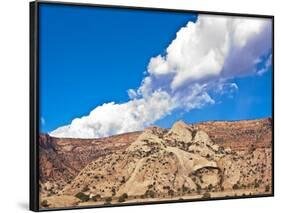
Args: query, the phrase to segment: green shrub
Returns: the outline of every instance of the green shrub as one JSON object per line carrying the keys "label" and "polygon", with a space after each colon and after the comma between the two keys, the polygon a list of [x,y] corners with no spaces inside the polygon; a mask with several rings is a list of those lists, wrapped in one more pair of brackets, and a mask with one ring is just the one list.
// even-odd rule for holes
{"label": "green shrub", "polygon": [[84,202],[84,201],[88,201],[89,199],[89,195],[84,194],[83,192],[80,192],[76,194],[75,197],[79,199]]}
{"label": "green shrub", "polygon": [[174,192],[171,188],[168,192],[168,195],[173,196],[174,196]]}
{"label": "green shrub", "polygon": [[102,198],[101,197],[99,194],[96,195],[91,198],[91,200],[96,201],[97,201]]}
{"label": "green shrub", "polygon": [[127,193],[122,194],[118,199],[118,202],[125,202],[125,201],[128,197]]}
{"label": "green shrub", "polygon": [[189,188],[184,185],[182,185],[182,190],[183,192],[187,192]]}
{"label": "green shrub", "polygon": [[123,176],[121,182],[121,184],[123,184],[127,181],[125,181],[125,176]]}
{"label": "green shrub", "polygon": [[116,189],[114,188],[112,188],[111,192],[112,190],[112,196],[115,196],[116,194]]}
{"label": "green shrub", "polygon": [[269,192],[270,190],[270,186],[268,185],[266,185],[265,190],[265,192]]}
{"label": "green shrub", "polygon": [[151,183],[149,186],[148,184],[148,189],[154,188],[153,187],[153,185]]}
{"label": "green shrub", "polygon": [[157,195],[156,194],[153,190],[147,190],[145,193],[146,198],[147,197],[153,198]]}
{"label": "green shrub", "polygon": [[211,191],[213,187],[213,185],[211,184],[208,185],[208,190]]}
{"label": "green shrub", "polygon": [[46,208],[50,206],[49,205],[47,200],[44,200],[41,202],[41,206]]}
{"label": "green shrub", "polygon": [[112,200],[112,197],[109,197],[105,198],[105,204],[111,204]]}
{"label": "green shrub", "polygon": [[197,131],[198,130],[192,130],[192,140],[195,138]]}
{"label": "green shrub", "polygon": [[211,194],[209,192],[205,192],[202,197],[204,199],[206,199],[211,198]]}
{"label": "green shrub", "polygon": [[85,192],[90,190],[91,189],[87,186],[85,186],[82,190],[82,192]]}
{"label": "green shrub", "polygon": [[234,184],[232,188],[235,190],[239,189],[239,188],[238,184]]}
{"label": "green shrub", "polygon": [[170,188],[170,186],[163,186],[164,191],[165,190],[169,190]]}

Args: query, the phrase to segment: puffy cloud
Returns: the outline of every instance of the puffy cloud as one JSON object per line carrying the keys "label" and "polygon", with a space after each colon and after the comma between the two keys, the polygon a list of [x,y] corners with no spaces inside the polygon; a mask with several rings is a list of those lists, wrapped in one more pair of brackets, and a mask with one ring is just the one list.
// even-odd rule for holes
{"label": "puffy cloud", "polygon": [[270,54],[267,58],[265,64],[264,62],[264,66],[260,69],[257,71],[257,74],[261,76],[262,75],[266,72],[268,71],[272,64],[272,54]]}
{"label": "puffy cloud", "polygon": [[235,92],[239,89],[236,83],[226,82],[225,82],[222,80],[218,82],[214,90],[214,92],[215,92],[221,95],[227,94],[231,94]]}
{"label": "puffy cloud", "polygon": [[[206,105],[215,103],[216,101],[210,94],[226,95],[230,97],[232,93],[238,91],[238,86],[230,81],[231,79],[256,74],[261,75],[268,69],[271,64],[271,56],[268,54],[271,49],[271,23],[269,19],[206,15],[199,15],[196,22],[189,22],[177,32],[175,39],[168,46],[164,55],[159,55],[150,59],[147,68],[147,74],[143,79],[138,89],[128,89],[129,102],[118,104],[113,102],[104,104],[93,109],[90,114],[81,118],[76,118],[68,125],[59,128],[50,133],[51,135],[59,137],[92,138],[102,137],[132,131],[140,130],[152,124],[156,121],[164,117],[175,109],[181,109],[187,111],[204,107]],[[266,56],[268,56],[267,61],[264,66],[258,70],[257,65]]]}
{"label": "puffy cloud", "polygon": [[175,94],[175,98],[178,104],[178,108],[183,108],[187,111],[189,111],[193,109],[199,109],[203,107],[208,104],[213,104],[215,103],[215,99],[214,101],[207,92],[207,84],[199,85],[201,84],[195,84],[187,88],[189,89],[179,92]]}
{"label": "puffy cloud", "polygon": [[212,78],[231,78],[250,74],[254,72],[256,67],[255,61],[270,50],[271,46],[271,21],[267,19],[255,18],[249,18],[209,15],[200,15],[195,23],[190,22],[178,31],[176,37],[168,47],[164,56],[159,55],[151,59],[147,69],[151,76],[158,76],[171,74],[173,77],[170,86],[173,91],[180,87],[185,86],[187,83],[197,81],[208,81]]}
{"label": "puffy cloud", "polygon": [[157,57],[151,58],[151,59],[148,66],[148,71],[151,73],[153,73],[157,75],[161,75],[166,74],[170,72],[169,67],[167,62],[162,56],[158,55]]}
{"label": "puffy cloud", "polygon": [[135,90],[131,89],[130,88],[127,92],[129,97],[131,98],[129,99],[133,99],[137,97],[137,92]]}
{"label": "puffy cloud", "polygon": [[[244,46],[235,45],[237,42],[233,44],[231,50],[226,58],[224,68],[222,72],[222,76],[226,78],[243,77],[243,76],[252,75],[256,74],[257,70],[257,65],[256,61],[262,58],[270,52],[271,48],[272,35],[271,22],[268,20],[264,20],[260,20],[260,25],[251,22],[256,22],[259,20],[253,20],[249,21],[248,26],[251,32],[251,35],[246,42],[240,42]],[[256,32],[250,25],[252,24],[257,27]],[[246,21],[250,19],[247,17]],[[236,24],[240,22],[238,22],[238,20]]]}
{"label": "puffy cloud", "polygon": [[58,137],[87,138],[94,138],[107,136],[115,134],[140,130],[147,126],[151,125],[155,121],[161,118],[169,113],[175,106],[171,97],[165,92],[159,91],[155,91],[150,97],[131,100],[126,103],[118,104],[112,102],[101,105],[92,110],[90,114],[81,118],[77,118],[72,121],[70,125],[60,127],[52,132],[51,131],[50,135]]}

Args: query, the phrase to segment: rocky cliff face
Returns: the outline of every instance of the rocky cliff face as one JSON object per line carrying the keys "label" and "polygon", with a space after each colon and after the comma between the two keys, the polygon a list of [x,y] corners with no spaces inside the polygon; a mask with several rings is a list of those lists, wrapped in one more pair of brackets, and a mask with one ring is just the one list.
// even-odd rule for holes
{"label": "rocky cliff face", "polygon": [[94,205],[103,203],[126,202],[137,200],[187,198],[213,193],[214,196],[227,196],[236,194],[271,193],[271,118],[262,120],[233,122],[207,122],[194,125],[188,125],[181,121],[175,123],[171,129],[164,129],[157,127],[150,127],[142,132],[130,133],[99,139],[65,139],[53,138],[43,134],[40,138],[40,159],[41,199],[47,207],[59,207],[73,205]]}
{"label": "rocky cliff face", "polygon": [[138,132],[134,132],[100,139],[63,139],[51,137],[45,134],[39,136],[39,142],[40,152],[39,156],[40,170],[40,182],[42,186],[42,191],[51,194],[56,193],[63,188],[65,184],[70,183],[73,179],[87,164],[100,157],[116,152],[118,150],[122,150],[129,146],[129,144],[137,138],[139,134]]}
{"label": "rocky cliff face", "polygon": [[239,150],[241,151],[246,149],[255,148],[262,148],[271,147],[272,139],[272,118],[266,118],[264,119],[250,120],[225,122],[225,121],[204,122],[196,124],[197,127],[205,131],[210,137],[214,142],[225,147],[225,148],[229,147],[233,150]]}
{"label": "rocky cliff face", "polygon": [[[212,143],[207,134],[199,130],[194,130],[181,122],[175,124],[171,130],[166,133],[159,128],[151,128],[147,129],[127,148],[123,152],[111,154],[94,161],[85,167],[71,183],[60,193],[70,195],[74,195],[82,191],[89,193],[90,198],[98,194],[102,197],[115,196],[120,196],[125,193],[129,196],[144,196],[150,193],[153,196],[157,196],[180,193],[183,191],[196,191],[199,186],[202,190],[212,184],[212,188],[221,188],[222,173],[215,160],[222,157],[224,153],[219,151],[219,147]],[[201,174],[201,179],[197,178],[199,173]],[[171,147],[169,143],[174,143]]]}

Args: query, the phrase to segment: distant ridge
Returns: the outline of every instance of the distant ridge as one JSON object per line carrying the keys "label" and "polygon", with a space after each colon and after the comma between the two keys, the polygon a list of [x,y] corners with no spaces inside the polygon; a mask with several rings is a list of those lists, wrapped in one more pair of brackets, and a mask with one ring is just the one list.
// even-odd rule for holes
{"label": "distant ridge", "polygon": [[55,138],[45,134],[41,134],[39,139],[40,151],[40,191],[42,199],[46,200],[51,207],[62,207],[85,202],[78,199],[76,195],[80,193],[94,204],[98,202],[106,202],[107,197],[111,197],[112,202],[117,202],[123,195],[122,201],[133,199],[152,199],[157,197],[163,199],[167,197],[197,196],[204,192],[210,192],[218,195],[224,190],[229,190],[229,193],[233,193],[233,189],[248,189],[244,192],[258,193],[266,188],[266,192],[270,193],[271,177],[271,157],[272,135],[272,118],[231,122],[227,121],[216,121],[188,124],[183,121],[178,121],[169,129],[164,129],[156,126],[148,127],[144,131],[127,133],[98,139],[83,139]]}

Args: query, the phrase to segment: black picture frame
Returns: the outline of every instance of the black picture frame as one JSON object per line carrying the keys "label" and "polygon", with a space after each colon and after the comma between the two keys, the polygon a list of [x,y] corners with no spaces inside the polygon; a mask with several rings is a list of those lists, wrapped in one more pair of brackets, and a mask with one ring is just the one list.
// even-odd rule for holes
{"label": "black picture frame", "polygon": [[[274,16],[272,15],[249,14],[237,13],[223,12],[203,11],[179,9],[156,8],[132,6],[110,5],[83,3],[80,3],[40,1],[34,1],[29,4],[30,14],[30,134],[29,132],[30,138],[30,180],[29,187],[30,195],[29,200],[30,206],[30,210],[35,211],[45,211],[64,210],[106,207],[129,206],[152,204],[175,203],[183,202],[206,201],[217,200],[238,199],[247,198],[270,197],[274,196]],[[105,205],[107,204],[100,205],[81,207],[54,208],[50,209],[39,209],[39,144],[38,146],[39,131],[39,77],[40,73],[39,68],[39,38],[38,34],[39,24],[39,12],[38,8],[41,3],[47,4],[66,5],[88,7],[117,8],[124,9],[157,11],[187,13],[195,13],[227,16],[250,17],[268,18],[272,20],[272,94],[272,177],[272,193],[264,195],[242,196],[233,196],[218,198],[178,200],[131,203],[115,204]]]}

